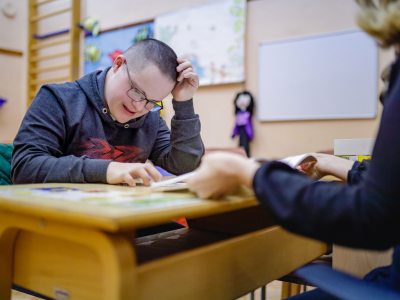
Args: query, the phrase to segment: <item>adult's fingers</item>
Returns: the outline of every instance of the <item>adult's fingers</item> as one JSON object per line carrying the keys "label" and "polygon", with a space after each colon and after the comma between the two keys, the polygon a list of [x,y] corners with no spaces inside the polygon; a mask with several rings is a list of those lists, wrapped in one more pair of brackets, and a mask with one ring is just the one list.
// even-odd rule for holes
{"label": "adult's fingers", "polygon": [[297,167],[298,170],[303,172],[307,172],[308,168],[309,170],[310,164],[308,163],[304,163],[306,164],[302,164]]}
{"label": "adult's fingers", "polygon": [[201,184],[195,185],[194,189],[198,196],[203,199],[212,199],[212,197],[216,192],[212,186],[205,184],[206,185],[199,183]]}

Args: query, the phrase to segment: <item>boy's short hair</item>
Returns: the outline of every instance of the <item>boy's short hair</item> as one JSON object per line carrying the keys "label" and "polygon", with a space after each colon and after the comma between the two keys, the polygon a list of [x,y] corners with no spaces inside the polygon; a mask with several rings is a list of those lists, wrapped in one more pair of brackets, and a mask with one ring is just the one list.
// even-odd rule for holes
{"label": "boy's short hair", "polygon": [[154,64],[161,72],[163,74],[175,83],[179,74],[176,70],[176,67],[179,65],[177,61],[177,56],[175,52],[166,44],[156,39],[148,38],[149,39],[144,39],[134,44],[127,49],[123,54],[126,59],[129,66],[129,70],[136,72],[140,71],[150,64]]}

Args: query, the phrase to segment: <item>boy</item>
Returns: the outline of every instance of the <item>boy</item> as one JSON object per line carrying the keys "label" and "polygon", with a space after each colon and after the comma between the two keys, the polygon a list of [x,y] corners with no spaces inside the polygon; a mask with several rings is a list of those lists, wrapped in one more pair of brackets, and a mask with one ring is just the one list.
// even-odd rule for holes
{"label": "boy", "polygon": [[[115,59],[111,68],[91,73],[74,82],[45,85],[41,88],[27,111],[14,142],[11,171],[11,176],[14,184],[57,182],[70,183],[103,183],[116,184],[125,182],[131,186],[135,186],[134,178],[141,177],[145,185],[150,185],[150,174],[156,182],[161,180],[161,175],[150,163],[145,164],[147,159],[170,172],[176,174],[186,173],[195,169],[199,164],[204,148],[200,135],[200,119],[194,112],[192,96],[199,86],[199,80],[189,61],[178,59],[175,53],[170,47],[158,40],[146,39],[135,44]],[[159,102],[169,95],[172,92],[175,115],[171,122],[171,133],[159,112]]]}

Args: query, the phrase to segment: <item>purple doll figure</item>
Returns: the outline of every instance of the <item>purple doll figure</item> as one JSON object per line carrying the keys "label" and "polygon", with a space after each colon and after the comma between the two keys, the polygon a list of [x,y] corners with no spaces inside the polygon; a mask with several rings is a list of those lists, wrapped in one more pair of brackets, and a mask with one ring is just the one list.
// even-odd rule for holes
{"label": "purple doll figure", "polygon": [[249,142],[253,139],[253,128],[251,119],[253,113],[254,101],[252,96],[249,92],[245,91],[238,94],[235,100],[234,99],[236,118],[236,123],[233,131],[232,138],[239,134],[239,146],[244,146],[247,156],[251,157],[250,156]]}

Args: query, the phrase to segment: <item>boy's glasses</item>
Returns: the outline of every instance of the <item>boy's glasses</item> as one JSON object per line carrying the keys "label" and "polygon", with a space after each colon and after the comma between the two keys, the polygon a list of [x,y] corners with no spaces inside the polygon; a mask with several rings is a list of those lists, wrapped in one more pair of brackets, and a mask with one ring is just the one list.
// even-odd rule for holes
{"label": "boy's glasses", "polygon": [[153,100],[148,100],[142,92],[138,89],[133,86],[132,81],[129,74],[128,66],[126,61],[125,59],[125,63],[127,71],[127,72],[131,87],[127,92],[128,97],[131,99],[136,102],[146,101],[145,108],[149,111],[158,111],[162,109],[163,109],[163,105],[161,101],[160,102]]}

